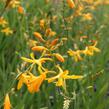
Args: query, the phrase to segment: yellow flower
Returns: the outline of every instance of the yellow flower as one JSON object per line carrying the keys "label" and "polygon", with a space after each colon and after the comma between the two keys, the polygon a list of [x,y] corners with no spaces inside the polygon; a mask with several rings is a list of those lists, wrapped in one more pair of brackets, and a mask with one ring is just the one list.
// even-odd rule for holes
{"label": "yellow flower", "polygon": [[4,27],[9,23],[2,17],[0,17],[0,24],[3,28]]}
{"label": "yellow flower", "polygon": [[52,59],[50,58],[43,58],[35,59],[34,54],[32,53],[30,54],[31,58],[31,59],[23,57],[20,58],[26,62],[35,64],[39,65],[43,63],[48,60],[52,61]]}
{"label": "yellow flower", "polygon": [[19,6],[20,4],[20,0],[11,0],[9,4],[9,7],[15,8]]}
{"label": "yellow flower", "polygon": [[33,64],[33,65],[36,64],[38,65],[38,69],[41,74],[42,70],[46,71],[44,70],[47,70],[42,66],[42,62],[43,63],[49,60],[49,61],[53,61],[52,60],[51,58],[43,58],[35,59],[34,54],[32,53],[30,54],[31,58],[31,59],[23,57],[20,58],[26,62]]}
{"label": "yellow flower", "polygon": [[59,70],[59,74],[53,77],[47,79],[48,81],[48,83],[55,82],[53,81],[58,80],[54,83],[56,83],[56,86],[62,86],[65,90],[66,88],[65,80],[68,79],[80,79],[84,77],[80,75],[69,75],[68,76],[69,72],[68,70],[63,71],[59,65],[57,67]]}
{"label": "yellow flower", "polygon": [[58,18],[55,14],[52,18],[52,21],[55,22]]}
{"label": "yellow flower", "polygon": [[83,20],[90,20],[88,21],[92,20],[93,17],[91,13],[85,13],[87,14],[82,14],[83,18]]}
{"label": "yellow flower", "polygon": [[86,55],[93,56],[94,52],[100,52],[100,49],[96,47],[97,43],[96,41],[95,44],[92,46],[87,46],[85,50],[83,50],[83,53]]}
{"label": "yellow flower", "polygon": [[81,16],[82,14],[83,9],[84,11],[84,6],[83,5],[79,5],[75,11],[74,17],[75,16]]}
{"label": "yellow flower", "polygon": [[4,104],[4,109],[11,109],[11,105],[10,101],[9,96],[10,95],[6,94]]}
{"label": "yellow flower", "polygon": [[13,34],[13,31],[8,27],[3,29],[2,28],[1,32],[6,34],[7,36]]}
{"label": "yellow flower", "polygon": [[100,52],[100,49],[95,47],[96,46],[87,46],[85,50],[84,49],[84,54],[87,55],[88,55],[92,56],[94,53],[95,52]]}
{"label": "yellow flower", "polygon": [[82,54],[81,50],[73,51],[74,50],[69,50],[68,53],[70,56],[73,56],[75,61],[77,62],[83,60],[83,58],[81,56],[81,52]]}
{"label": "yellow flower", "polygon": [[36,45],[38,42],[34,40],[29,39],[28,44],[30,48],[34,46],[36,46]]}

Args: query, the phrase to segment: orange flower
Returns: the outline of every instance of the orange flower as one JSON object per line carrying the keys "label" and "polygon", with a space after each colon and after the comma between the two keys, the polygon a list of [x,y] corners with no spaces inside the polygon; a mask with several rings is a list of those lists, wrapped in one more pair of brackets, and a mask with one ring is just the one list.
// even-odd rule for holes
{"label": "orange flower", "polygon": [[46,50],[48,49],[43,46],[35,46],[33,47],[32,48],[33,51],[37,51],[41,52],[45,50]]}
{"label": "orange flower", "polygon": [[45,33],[47,37],[51,31],[51,28],[47,28],[49,29],[46,29],[46,33]]}
{"label": "orange flower", "polygon": [[24,8],[21,6],[19,6],[18,8],[18,12],[21,14],[24,14]]}
{"label": "orange flower", "polygon": [[22,86],[24,83],[27,87],[29,92],[31,93],[38,92],[40,87],[42,83],[45,79],[46,77],[46,73],[49,71],[46,71],[40,75],[39,76],[35,76],[29,71],[22,73],[18,76],[19,83],[18,81],[17,89],[19,90]]}
{"label": "orange flower", "polygon": [[45,24],[45,20],[41,19],[43,20],[40,20],[40,27],[43,28],[44,28]]}
{"label": "orange flower", "polygon": [[10,101],[9,96],[10,95],[6,94],[4,104],[4,109],[11,109],[11,105]]}
{"label": "orange flower", "polygon": [[46,41],[43,39],[41,34],[37,32],[34,32],[33,35],[41,41],[44,42]]}
{"label": "orange flower", "polygon": [[56,35],[56,32],[55,31],[51,31],[49,35],[50,37],[51,35],[51,37]]}
{"label": "orange flower", "polygon": [[51,28],[47,28],[49,29],[46,29],[45,35],[47,36],[51,36],[51,37],[57,34],[56,33],[54,30],[53,32]]}
{"label": "orange flower", "polygon": [[28,81],[27,86],[29,92],[32,93],[38,92],[41,85],[45,79],[46,78],[46,74],[44,73],[43,73],[39,76],[37,76],[37,77],[32,74],[31,75],[32,78]]}
{"label": "orange flower", "polygon": [[60,62],[64,62],[65,60],[64,59],[59,53],[55,53],[54,56],[56,56],[56,57]]}
{"label": "orange flower", "polygon": [[72,0],[67,0],[67,2],[69,6],[69,7],[73,9],[75,6],[74,1]]}
{"label": "orange flower", "polygon": [[51,47],[57,44],[57,43],[59,39],[57,38],[53,40],[50,45]]}
{"label": "orange flower", "polygon": [[21,89],[21,88],[23,84],[27,84],[29,82],[27,81],[31,79],[32,78],[28,75],[26,74],[28,73],[21,73],[18,78],[19,81],[18,82],[17,88],[18,90]]}

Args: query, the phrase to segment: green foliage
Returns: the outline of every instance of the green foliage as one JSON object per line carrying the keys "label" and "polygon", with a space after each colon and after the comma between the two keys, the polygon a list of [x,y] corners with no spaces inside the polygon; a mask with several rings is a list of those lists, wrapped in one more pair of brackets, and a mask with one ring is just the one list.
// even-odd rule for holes
{"label": "green foliage", "polygon": [[[75,10],[69,9],[65,1],[58,6],[58,9],[55,10],[56,7],[51,3],[47,4],[42,0],[31,0],[23,1],[21,3],[24,8],[27,15],[21,15],[17,12],[17,8],[13,9],[9,9],[2,15],[6,18],[9,23],[9,25],[14,31],[13,35],[7,36],[0,32],[0,108],[3,109],[4,97],[7,92],[11,93],[10,94],[10,100],[12,104],[12,109],[108,109],[109,103],[109,72],[109,49],[108,51],[109,45],[109,30],[108,32],[109,24],[108,22],[109,16],[108,6],[102,5],[98,6],[95,10],[91,12],[94,17],[94,21],[90,22],[86,21],[81,21],[81,17],[75,17],[72,22],[65,21],[64,18],[70,16]],[[20,56],[28,56],[31,51],[28,45],[28,39],[35,39],[32,32],[40,30],[38,22],[41,19],[51,19],[49,18],[55,15],[59,18],[55,24],[51,20],[50,27],[59,34],[61,38],[66,37],[68,38],[67,42],[63,43],[66,44],[62,46],[56,51],[66,56],[66,50],[70,49],[74,49],[75,43],[78,49],[84,49],[89,42],[87,40],[83,42],[80,41],[80,35],[82,36],[84,35],[89,36],[89,40],[98,40],[98,46],[101,51],[99,54],[96,54],[92,57],[85,56],[83,61],[75,63],[73,59],[69,55],[66,63],[62,63],[62,68],[67,69],[72,73],[80,74],[84,74],[85,78],[81,81],[77,80],[78,81],[67,81],[67,93],[64,93],[63,89],[57,87],[53,84],[49,84],[48,85],[46,81],[41,87],[40,91],[34,94],[30,94],[25,86],[19,91],[17,89],[17,81],[16,79],[17,73],[16,69],[21,67],[21,61]],[[5,4],[0,1],[0,10],[2,10]],[[72,30],[66,30],[69,26]],[[80,30],[83,32],[79,35]],[[96,76],[96,72],[97,73],[101,74]],[[60,27],[64,24],[64,28]],[[36,20],[35,25],[34,20]],[[0,29],[1,31],[1,26]]]}

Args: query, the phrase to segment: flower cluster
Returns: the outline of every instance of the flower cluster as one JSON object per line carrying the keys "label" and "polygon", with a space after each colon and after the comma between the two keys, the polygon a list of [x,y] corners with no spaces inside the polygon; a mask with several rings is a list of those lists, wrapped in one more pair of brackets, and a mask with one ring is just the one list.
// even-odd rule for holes
{"label": "flower cluster", "polygon": [[8,22],[2,17],[0,17],[0,26],[2,27],[1,32],[8,36],[9,35],[13,34],[13,29],[12,31],[8,25]]}
{"label": "flower cluster", "polygon": [[[46,80],[47,85],[48,84],[52,84],[52,82],[55,86],[60,88],[63,92],[67,92],[67,88],[70,82],[69,83],[70,80],[75,81],[80,81],[84,80],[87,76],[84,72],[80,72],[72,71],[72,67],[73,67],[69,62],[70,57],[73,57],[74,61],[71,62],[77,64],[81,61],[82,63],[86,58],[84,57],[91,57],[95,55],[95,53],[100,53],[101,51],[98,46],[99,38],[99,29],[93,32],[92,31],[93,26],[96,21],[96,18],[95,18],[93,13],[96,8],[101,5],[101,0],[68,0],[58,1],[64,3],[60,7],[61,9],[59,14],[57,14],[55,10],[58,7],[54,7],[54,8],[53,12],[52,10],[46,13],[43,9],[39,8],[38,15],[40,15],[40,18],[35,15],[31,16],[31,13],[32,9],[29,13],[28,10],[31,6],[29,8],[29,4],[19,0],[7,0],[4,11],[1,17],[0,18],[0,31],[1,33],[7,35],[5,36],[13,35],[14,32],[9,25],[10,25],[4,16],[5,12],[10,9],[15,9],[15,12],[17,12],[18,20],[24,22],[21,26],[22,27],[20,31],[23,37],[26,42],[26,47],[28,47],[28,54],[23,55],[18,51],[20,58],[22,62],[17,69],[18,74],[17,75],[16,79],[17,83],[17,90],[19,90],[25,85],[30,94],[31,93],[36,93],[40,91],[42,84],[43,86]],[[8,94],[6,94],[4,106],[4,109],[10,109],[11,105]],[[49,7],[50,0],[45,0],[45,4]],[[102,3],[106,5],[109,3],[109,2],[105,0],[106,1]],[[93,43],[88,43],[93,39]],[[57,2],[58,0],[56,1],[54,0],[53,3]],[[24,3],[26,5],[23,7]],[[26,11],[26,7],[28,8]],[[90,30],[89,34],[88,30]]]}

